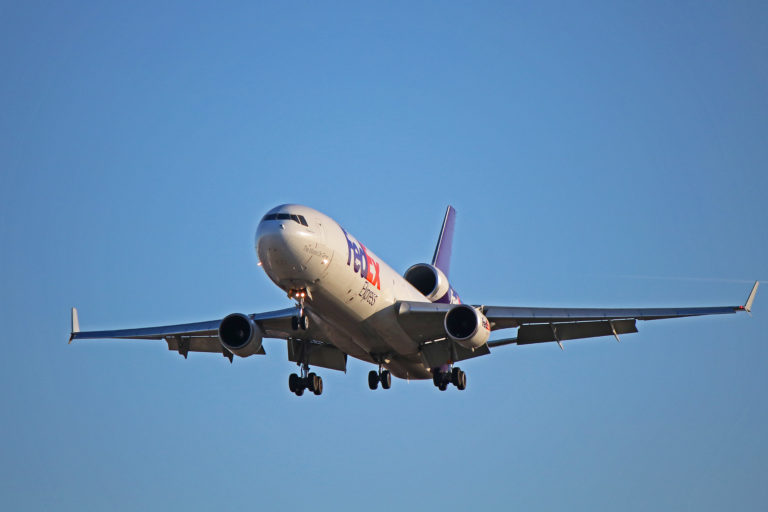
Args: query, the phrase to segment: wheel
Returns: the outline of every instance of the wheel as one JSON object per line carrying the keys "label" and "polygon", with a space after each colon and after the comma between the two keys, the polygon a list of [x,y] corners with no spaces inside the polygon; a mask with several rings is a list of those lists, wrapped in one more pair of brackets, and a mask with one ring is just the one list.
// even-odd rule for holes
{"label": "wheel", "polygon": [[373,390],[377,389],[379,382],[379,376],[377,372],[373,370],[371,370],[368,375],[368,381],[369,387],[372,391]]}
{"label": "wheel", "polygon": [[391,385],[391,374],[387,369],[380,374],[380,378],[381,384],[383,389],[390,389]]}
{"label": "wheel", "polygon": [[316,379],[313,390],[314,394],[318,396],[322,394],[323,390],[323,381],[321,377],[316,375]]}
{"label": "wheel", "polygon": [[466,389],[467,381],[466,373],[463,371],[461,371],[459,377],[459,383],[456,387],[460,390],[462,390]]}
{"label": "wheel", "polygon": [[433,372],[433,384],[437,387],[439,387],[442,377],[441,373],[435,370]]}
{"label": "wheel", "polygon": [[299,329],[299,321],[298,317],[295,316],[291,318],[291,322],[292,330],[294,330],[294,331]]}
{"label": "wheel", "polygon": [[456,386],[458,387],[460,381],[459,380],[461,372],[460,368],[456,367],[454,367],[451,372],[451,383]]}
{"label": "wheel", "polygon": [[447,388],[447,383],[442,382],[442,383],[439,384],[438,387],[440,390],[441,391],[445,391]]}
{"label": "wheel", "polygon": [[291,392],[295,392],[296,390],[299,386],[299,378],[297,374],[293,373],[289,375],[289,388]]}
{"label": "wheel", "polygon": [[298,396],[302,396],[304,392],[304,388],[302,387],[298,387],[297,389],[296,387],[295,394]]}
{"label": "wheel", "polygon": [[302,316],[298,318],[299,327],[303,330],[308,330],[309,326],[309,320],[307,314]]}
{"label": "wheel", "polygon": [[315,390],[316,385],[318,377],[315,373],[309,373],[307,377],[307,386],[306,386],[310,391],[314,392]]}

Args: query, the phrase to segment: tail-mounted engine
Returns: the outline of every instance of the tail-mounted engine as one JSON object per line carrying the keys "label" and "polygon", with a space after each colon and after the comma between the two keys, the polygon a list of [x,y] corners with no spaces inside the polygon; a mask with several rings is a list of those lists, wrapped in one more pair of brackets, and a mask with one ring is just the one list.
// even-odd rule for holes
{"label": "tail-mounted engine", "polygon": [[222,320],[219,327],[219,337],[220,341],[225,348],[231,352],[241,357],[246,357],[258,353],[262,346],[263,333],[259,327],[252,319],[245,315],[238,313],[234,313],[229,315]]}
{"label": "tail-mounted engine", "polygon": [[468,349],[475,349],[484,345],[488,340],[490,336],[490,324],[486,317],[477,309],[468,305],[458,305],[450,310],[446,315],[444,321],[444,327],[449,339]]}
{"label": "tail-mounted engine", "polygon": [[451,287],[447,277],[440,269],[432,265],[421,263],[411,266],[405,273],[403,277],[431,302],[450,303],[459,303],[459,297]]}

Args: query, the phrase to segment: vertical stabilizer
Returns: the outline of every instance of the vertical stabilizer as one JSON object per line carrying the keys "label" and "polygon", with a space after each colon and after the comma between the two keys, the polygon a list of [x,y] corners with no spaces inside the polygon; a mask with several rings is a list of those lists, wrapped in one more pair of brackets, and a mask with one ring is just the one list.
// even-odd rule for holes
{"label": "vertical stabilizer", "polygon": [[433,258],[432,265],[440,269],[448,278],[449,274],[455,219],[456,213],[455,209],[449,205],[447,209]]}

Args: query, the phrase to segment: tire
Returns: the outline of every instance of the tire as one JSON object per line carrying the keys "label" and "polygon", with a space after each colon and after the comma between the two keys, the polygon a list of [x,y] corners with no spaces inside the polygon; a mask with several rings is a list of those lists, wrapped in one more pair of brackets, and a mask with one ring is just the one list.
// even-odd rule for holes
{"label": "tire", "polygon": [[440,383],[438,386],[438,387],[440,390],[441,391],[445,391],[447,388],[447,383]]}
{"label": "tire", "polygon": [[299,378],[297,374],[293,373],[289,375],[289,390],[292,392],[296,392],[296,390],[299,386],[298,387]]}
{"label": "tire", "polygon": [[299,317],[298,321],[300,329],[303,330],[308,330],[309,326],[309,320],[307,315],[306,315]]}
{"label": "tire", "polygon": [[466,373],[462,371],[461,372],[459,378],[459,383],[457,387],[460,390],[464,390],[466,389],[467,381]]}
{"label": "tire", "polygon": [[380,378],[382,389],[390,389],[391,385],[391,373],[386,370],[381,373]]}
{"label": "tire", "polygon": [[451,382],[453,385],[458,387],[460,382],[460,376],[461,372],[460,368],[456,367],[455,366],[452,370],[451,375]]}
{"label": "tire", "polygon": [[299,329],[299,321],[298,317],[295,316],[291,318],[291,324],[292,330],[296,331],[297,330]]}
{"label": "tire", "polygon": [[307,377],[307,388],[314,393],[315,389],[318,376],[314,373],[309,373]]}
{"label": "tire", "polygon": [[298,396],[302,396],[304,392],[304,388],[302,387],[300,387],[296,389],[295,394]]}
{"label": "tire", "polygon": [[322,394],[323,390],[323,381],[321,377],[317,376],[316,378],[316,382],[313,390],[314,394],[318,396]]}
{"label": "tire", "polygon": [[442,379],[442,375],[439,371],[434,371],[433,374],[433,384],[437,387],[439,387]]}
{"label": "tire", "polygon": [[379,376],[377,372],[373,370],[371,370],[368,375],[368,384],[370,389],[373,390],[377,389],[379,382]]}

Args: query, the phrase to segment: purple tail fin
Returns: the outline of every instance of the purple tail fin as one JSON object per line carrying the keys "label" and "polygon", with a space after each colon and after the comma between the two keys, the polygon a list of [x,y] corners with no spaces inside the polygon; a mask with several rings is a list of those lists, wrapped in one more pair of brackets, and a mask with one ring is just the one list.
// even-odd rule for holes
{"label": "purple tail fin", "polygon": [[433,258],[432,264],[439,269],[448,277],[449,272],[456,212],[454,208],[449,205],[447,209]]}

